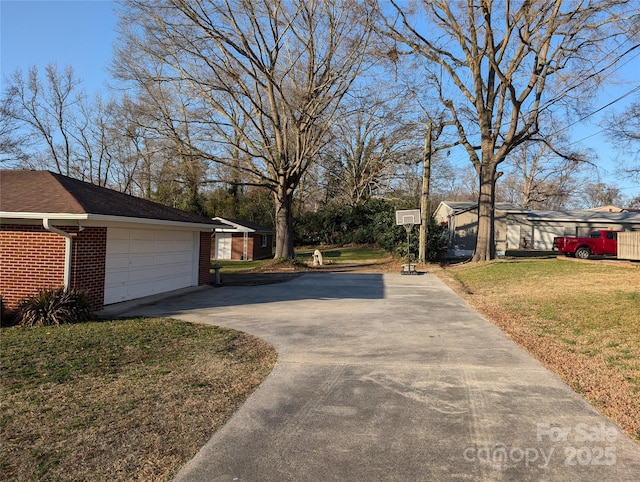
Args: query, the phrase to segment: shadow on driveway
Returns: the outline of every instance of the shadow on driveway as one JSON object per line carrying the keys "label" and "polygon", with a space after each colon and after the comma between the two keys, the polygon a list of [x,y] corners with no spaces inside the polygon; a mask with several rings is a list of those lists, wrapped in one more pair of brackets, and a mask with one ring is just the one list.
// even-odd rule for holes
{"label": "shadow on driveway", "polygon": [[[252,283],[248,280],[226,284],[223,277],[223,286],[214,288],[209,286],[186,289],[106,306],[97,316],[103,318],[115,317],[144,308],[147,312],[155,306],[160,308],[163,313],[210,307],[219,307],[308,300],[381,299],[385,298],[385,289],[382,274],[376,273],[365,274],[361,273],[303,273],[289,274],[288,278],[264,276],[261,284]],[[329,283],[325,278],[319,283],[319,277],[329,277]],[[272,282],[265,283],[265,279]]]}

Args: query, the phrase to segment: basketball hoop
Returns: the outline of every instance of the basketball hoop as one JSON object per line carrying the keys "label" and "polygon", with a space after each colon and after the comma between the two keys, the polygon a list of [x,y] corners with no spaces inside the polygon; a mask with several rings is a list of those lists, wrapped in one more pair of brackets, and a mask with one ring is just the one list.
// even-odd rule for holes
{"label": "basketball hoop", "polygon": [[410,244],[410,234],[415,224],[421,225],[421,212],[418,208],[413,210],[400,210],[396,211],[396,225],[403,225],[407,234],[407,263],[401,274],[406,274],[415,272],[415,264],[411,265]]}
{"label": "basketball hoop", "polygon": [[421,213],[419,209],[415,209],[413,210],[400,210],[396,211],[396,225],[404,225],[411,224],[412,226],[416,224],[421,224]]}

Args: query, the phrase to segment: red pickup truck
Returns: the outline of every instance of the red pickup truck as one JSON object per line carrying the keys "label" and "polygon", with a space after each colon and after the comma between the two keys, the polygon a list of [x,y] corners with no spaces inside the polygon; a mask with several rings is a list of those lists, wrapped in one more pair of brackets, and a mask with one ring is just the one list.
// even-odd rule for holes
{"label": "red pickup truck", "polygon": [[591,232],[590,237],[586,238],[578,237],[555,237],[553,243],[553,250],[571,256],[583,259],[587,259],[592,255],[617,255],[617,236],[619,231],[607,230],[596,230]]}

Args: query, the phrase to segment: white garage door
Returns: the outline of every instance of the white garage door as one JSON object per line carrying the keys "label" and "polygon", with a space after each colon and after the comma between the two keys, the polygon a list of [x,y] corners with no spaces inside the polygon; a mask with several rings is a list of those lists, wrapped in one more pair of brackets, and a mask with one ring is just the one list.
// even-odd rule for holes
{"label": "white garage door", "polygon": [[215,241],[216,243],[216,259],[223,260],[231,260],[232,237],[232,233],[216,233]]}
{"label": "white garage door", "polygon": [[564,227],[560,226],[544,226],[538,227],[534,226],[533,231],[533,248],[539,250],[551,250],[553,247],[553,241],[554,237],[560,237],[564,236]]}
{"label": "white garage door", "polygon": [[521,230],[521,225],[507,225],[507,249],[516,249],[520,248],[521,242],[521,236],[520,238]]}
{"label": "white garage door", "polygon": [[105,288],[105,304],[109,304],[138,298],[182,288],[197,285],[197,270],[199,243],[198,233],[182,231],[118,228],[108,228],[107,233]]}

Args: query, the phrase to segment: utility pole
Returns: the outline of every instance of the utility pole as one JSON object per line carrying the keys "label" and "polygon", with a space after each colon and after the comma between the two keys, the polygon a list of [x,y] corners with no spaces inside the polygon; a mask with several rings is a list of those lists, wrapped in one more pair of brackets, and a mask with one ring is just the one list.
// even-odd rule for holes
{"label": "utility pole", "polygon": [[419,252],[419,262],[426,263],[426,247],[429,230],[430,206],[430,187],[431,167],[432,145],[432,123],[430,120],[427,125],[427,130],[424,147],[423,158],[423,172],[421,198],[421,220],[420,229]]}

